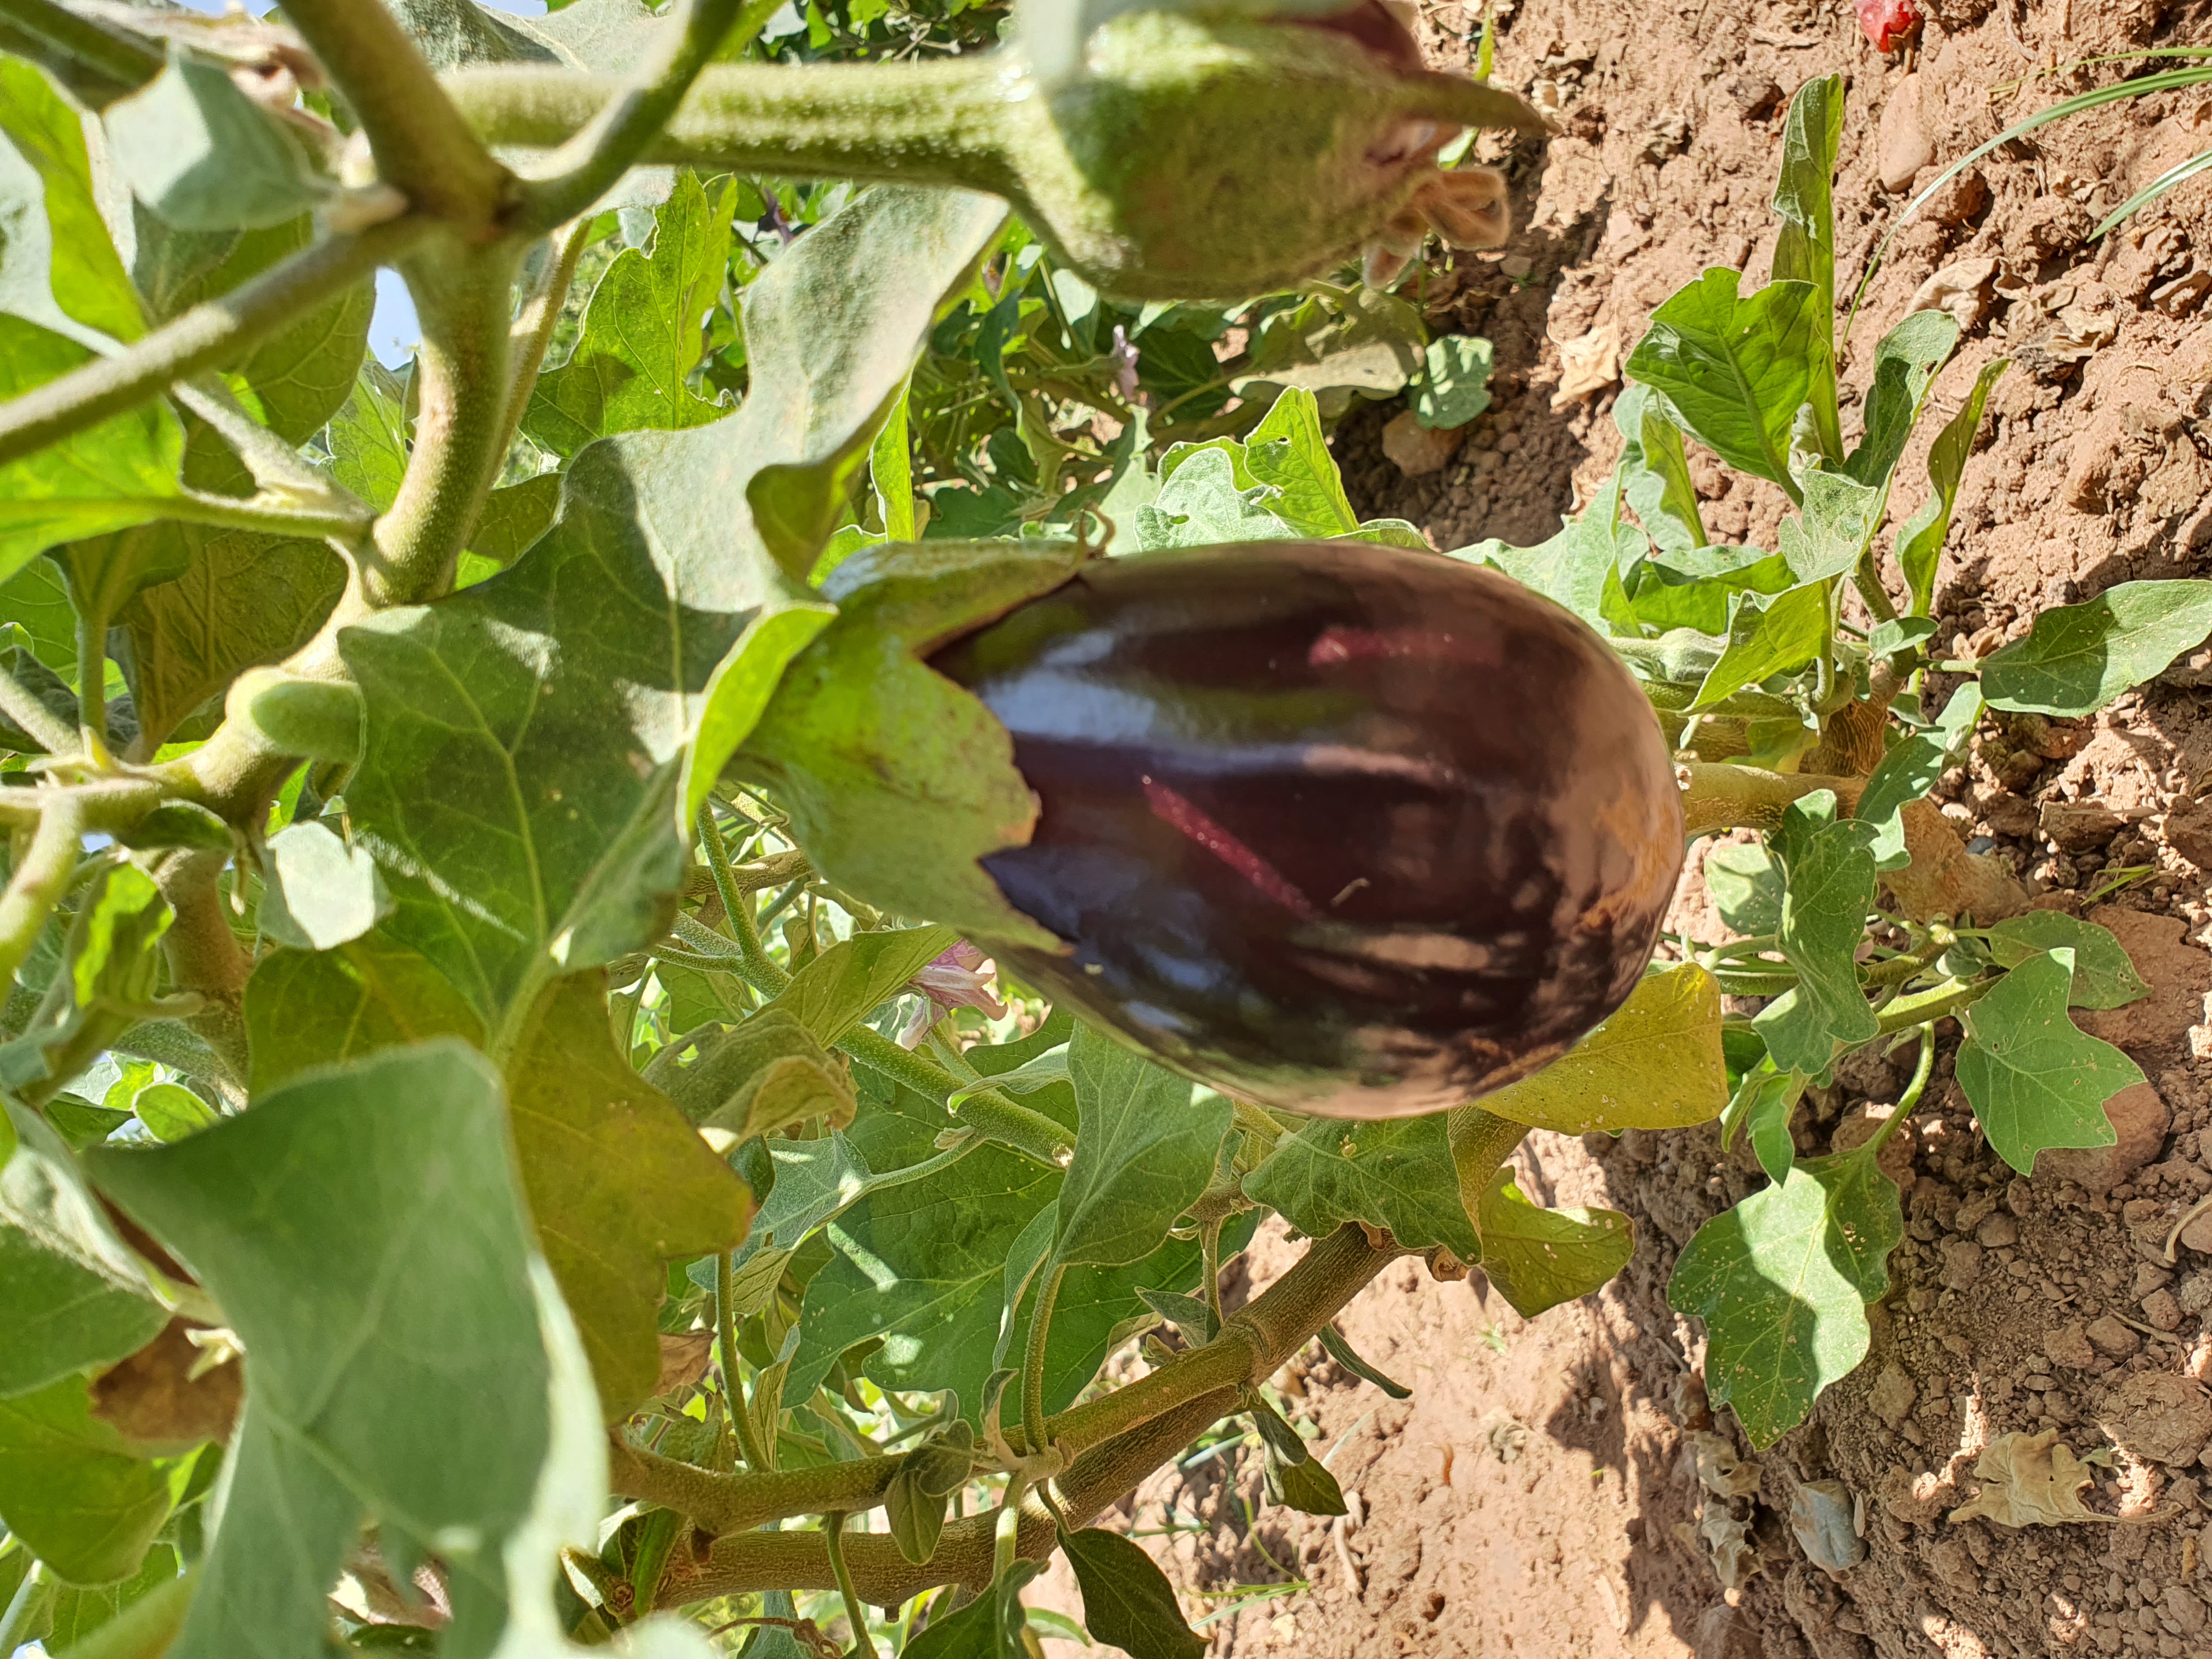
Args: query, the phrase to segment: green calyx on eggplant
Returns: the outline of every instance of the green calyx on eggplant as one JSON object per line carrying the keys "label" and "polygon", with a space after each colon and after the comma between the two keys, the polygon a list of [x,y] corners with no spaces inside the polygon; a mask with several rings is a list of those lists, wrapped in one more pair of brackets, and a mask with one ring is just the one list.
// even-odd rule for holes
{"label": "green calyx on eggplant", "polygon": [[1683,810],[1667,744],[1635,680],[1600,638],[1571,613],[1499,574],[1436,556],[1342,539],[1181,550],[1091,562],[1064,584],[933,653],[930,665],[976,696],[1006,727],[1040,810],[1030,840],[982,860],[1007,902],[1066,943],[1064,953],[1000,943],[1001,963],[1164,1063],[1228,1093],[1302,1113],[1376,1119],[1445,1109],[1527,1076],[1564,1052],[1625,1000],[1648,963],[1684,860]]}
{"label": "green calyx on eggplant", "polygon": [[[1391,281],[1431,231],[1460,247],[1498,246],[1510,224],[1504,175],[1487,167],[1442,167],[1437,154],[1464,127],[1550,131],[1546,114],[1503,88],[1425,69],[1413,36],[1383,0],[1194,9],[1104,0],[1027,0],[1012,39],[1000,50],[918,64],[710,65],[641,159],[712,169],[975,189],[1007,198],[1065,265],[1109,295],[1129,300],[1232,299],[1290,287],[1362,256],[1370,281]],[[565,143],[622,94],[623,82],[541,65],[496,65],[445,76],[446,90],[490,143],[532,149]]]}

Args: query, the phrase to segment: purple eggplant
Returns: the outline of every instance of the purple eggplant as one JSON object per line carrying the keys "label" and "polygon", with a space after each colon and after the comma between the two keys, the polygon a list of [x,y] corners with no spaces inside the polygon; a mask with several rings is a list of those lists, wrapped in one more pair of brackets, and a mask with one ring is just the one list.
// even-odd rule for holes
{"label": "purple eggplant", "polygon": [[1684,859],[1683,812],[1667,743],[1634,678],[1595,634],[1565,610],[1494,573],[1441,556],[1355,541],[1279,541],[1098,560],[1062,586],[934,653],[932,665],[977,696],[1012,734],[1015,761],[1041,804],[1032,840],[983,860],[1009,903],[1066,942],[1064,955],[1001,944],[1002,963],[1165,1064],[1229,1094],[1300,1112],[1373,1119],[1444,1109],[1529,1074],[1565,1050],[1626,1000],[1648,962]]}

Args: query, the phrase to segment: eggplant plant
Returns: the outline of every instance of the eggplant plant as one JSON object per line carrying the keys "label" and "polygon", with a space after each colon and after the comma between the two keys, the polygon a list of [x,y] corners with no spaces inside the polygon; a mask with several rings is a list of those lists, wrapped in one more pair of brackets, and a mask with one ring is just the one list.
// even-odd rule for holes
{"label": "eggplant plant", "polygon": [[[283,21],[0,0],[0,750],[9,875],[0,903],[0,1650],[228,1659],[240,1652],[897,1652],[922,1659],[1029,1650],[1023,1586],[1064,1548],[1094,1638],[1146,1659],[1203,1647],[1151,1558],[1092,1521],[1168,1457],[1248,1429],[1271,1501],[1328,1514],[1342,1496],[1267,1379],[1311,1341],[1386,1389],[1331,1322],[1394,1260],[1486,1273],[1528,1315],[1601,1285],[1633,1249],[1625,1217],[1531,1205],[1504,1164],[1529,1124],[1585,1130],[1710,1120],[1739,1073],[1781,1095],[1848,1043],[1962,1009],[2002,1040],[2005,998],[2098,955],[2091,935],[2001,937],[1961,900],[1860,985],[1808,871],[1876,860],[1868,830],[1932,860],[1918,817],[1783,727],[1841,744],[1848,705],[1948,744],[1898,686],[1920,636],[1836,645],[1833,569],[1734,580],[1733,550],[1637,552],[1613,507],[1547,550],[1434,556],[1407,526],[1354,515],[1326,449],[1328,350],[1384,311],[1366,289],[1430,234],[1480,246],[1503,234],[1499,179],[1437,158],[1460,126],[1542,125],[1507,94],[1428,71],[1378,3],[1030,4],[1000,47],[965,6],[810,5],[799,40],[765,0],[587,0],[523,21],[459,0],[292,0]],[[1128,813],[1078,852],[1171,851],[1198,906],[1272,898],[1268,937],[1310,972],[1237,987],[1248,1034],[1334,972],[1341,1009],[1399,1002],[1436,959],[1465,981],[1422,1041],[1462,1042],[1451,1110],[1355,1125],[1295,1111],[1146,1024],[1138,978],[1070,995],[1083,939],[1012,872],[1083,774],[1036,760],[1036,706],[993,678],[1054,608],[1185,568],[1234,575],[1217,654],[1145,702],[1153,755],[1211,732],[1214,773],[1139,770]],[[1645,963],[1686,824],[1771,827],[1779,942]],[[1297,861],[1386,785],[1401,792],[1391,850],[1469,857],[1583,908],[1503,914],[1342,846]],[[1771,471],[1826,492],[1834,375],[1800,329],[1757,405]],[[1127,342],[1206,309],[1275,332],[1188,379],[1209,431],[1177,434]],[[1333,732],[1340,801],[1295,826],[1250,818],[1237,789]],[[1568,744],[1534,721],[1479,733],[1509,639],[1584,725]],[[1687,386],[1656,378],[1630,501],[1666,473],[1665,422],[1750,453]],[[1303,685],[1267,662],[1270,585],[1320,569],[1358,578],[1303,620]],[[1311,1243],[1249,1306],[1224,1306],[1219,1269],[1268,1211]],[[404,375],[365,354],[374,272],[388,267],[413,299],[422,343]],[[2073,683],[2094,617],[1982,679],[1992,702]],[[1390,1080],[1346,1019],[1317,1062],[1348,1099]],[[1056,422],[1068,400],[1110,382],[1128,421],[1087,447]],[[1721,994],[1790,978],[1788,996],[1731,1043]],[[1810,591],[1826,641],[1796,659],[1761,630]],[[989,434],[948,425],[963,362],[1004,405]],[[1416,628],[1375,623],[1393,586],[1459,595]],[[1688,559],[1690,612],[1621,611]],[[2113,611],[2100,664],[2155,654]],[[1450,351],[1419,362],[1429,405],[1449,402]],[[1146,1373],[1107,1389],[1101,1364],[1136,1341]]]}

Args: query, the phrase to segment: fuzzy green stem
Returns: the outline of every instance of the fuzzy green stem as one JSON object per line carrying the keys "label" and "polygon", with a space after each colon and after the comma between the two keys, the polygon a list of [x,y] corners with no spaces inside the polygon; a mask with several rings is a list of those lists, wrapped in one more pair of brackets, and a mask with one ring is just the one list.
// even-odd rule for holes
{"label": "fuzzy green stem", "polygon": [[580,217],[553,232],[545,267],[535,289],[525,299],[509,331],[508,386],[502,430],[495,449],[502,465],[515,441],[573,283],[575,271],[589,236],[592,220]]}
{"label": "fuzzy green stem", "polygon": [[[497,466],[507,390],[506,373],[510,283],[521,251],[519,242],[476,247],[448,236],[406,260],[403,267],[423,332],[416,369],[421,404],[409,464],[393,504],[377,520],[337,607],[313,639],[281,665],[294,678],[336,683],[349,679],[337,644],[342,629],[380,610],[434,599],[447,592]],[[249,721],[227,720],[203,747],[163,772],[171,787],[235,823],[250,822],[298,762],[277,751]]]}
{"label": "fuzzy green stem", "polygon": [[67,891],[80,855],[84,818],[76,799],[58,793],[58,798],[46,804],[27,852],[0,896],[0,985],[9,984],[29,955],[46,921]]}
{"label": "fuzzy green stem", "polygon": [[1954,1014],[1978,1000],[1996,984],[1997,979],[1994,977],[1969,981],[1949,981],[1923,992],[1899,997],[1881,1010],[1879,1021],[1880,1035],[1887,1036]]}
{"label": "fuzzy green stem", "polygon": [[[969,1095],[954,1112],[956,1121],[1048,1167],[1063,1168],[1069,1150],[1067,1133],[1053,1119],[1015,1103],[997,1091]],[[836,1046],[872,1071],[943,1103],[964,1085],[947,1071],[863,1025],[838,1039]]]}
{"label": "fuzzy green stem", "polygon": [[725,1251],[718,1256],[716,1266],[716,1303],[718,1357],[722,1376],[725,1407],[749,1468],[767,1473],[775,1468],[760,1447],[738,1369],[734,1310],[734,1254]]}
{"label": "fuzzy green stem", "polygon": [[1213,1218],[1201,1224],[1200,1234],[1205,1298],[1210,1313],[1214,1330],[1218,1332],[1225,1322],[1219,1285],[1221,1219]]}
{"label": "fuzzy green stem", "polygon": [[143,86],[157,76],[167,62],[162,53],[150,43],[46,0],[0,0],[0,19],[4,19],[72,64],[93,72],[113,84],[117,97]]}
{"label": "fuzzy green stem", "polygon": [[1038,1449],[1048,1445],[1043,1405],[1044,1372],[1051,1319],[1067,1265],[1055,1261],[1050,1265],[1038,1287],[1036,1300],[1032,1309],[1023,1378],[1023,1429],[1030,1447]]}
{"label": "fuzzy green stem", "polygon": [[170,396],[209,425],[240,455],[259,491],[265,496],[287,500],[301,506],[319,506],[333,515],[366,526],[374,514],[349,490],[308,464],[299,452],[250,416],[220,377],[210,373],[171,386]]}
{"label": "fuzzy green stem", "polygon": [[[712,65],[705,70],[636,160],[791,177],[826,177],[974,188],[1008,196],[1018,192],[1018,177],[1006,155],[1006,129],[1018,114],[1006,88],[1019,68],[999,54],[981,54],[924,64]],[[532,148],[565,146],[623,95],[620,82],[534,67],[471,70],[447,76],[443,85],[470,122],[492,144]]]}
{"label": "fuzzy green stem", "polygon": [[848,1654],[854,1659],[875,1659],[875,1650],[866,1626],[865,1607],[854,1585],[842,1548],[842,1528],[846,1516],[841,1511],[824,1515],[823,1531],[823,1545],[850,1627],[854,1642]]}
{"label": "fuzzy green stem", "polygon": [[284,15],[318,58],[365,133],[381,181],[400,191],[415,210],[453,224],[480,238],[510,206],[513,180],[445,95],[421,51],[382,0],[290,0]]}
{"label": "fuzzy green stem", "polygon": [[[1074,1451],[1079,1472],[1106,1450],[1163,1419],[1183,1422],[1196,1401],[1202,1420],[1178,1434],[1159,1455],[1170,1455],[1200,1429],[1233,1409],[1237,1392],[1278,1370],[1399,1253],[1395,1245],[1374,1246],[1358,1227],[1348,1226],[1314,1243],[1289,1273],[1227,1322],[1214,1343],[1184,1353],[1133,1383],[1046,1419],[1046,1439]],[[710,1534],[772,1537],[750,1531],[772,1520],[837,1509],[857,1511],[879,1504],[902,1462],[899,1455],[884,1455],[776,1474],[719,1474],[616,1442],[610,1448],[611,1488],[619,1494],[679,1510]],[[1065,1472],[1059,1484],[1070,1510],[1094,1515]],[[1017,1455],[1027,1455],[1029,1435],[1017,1429],[1006,1436]],[[863,1571],[869,1600],[883,1606],[904,1595],[878,1595]],[[723,1592],[695,1586],[684,1592],[693,1599]],[[1152,1466],[1149,1462],[1129,1475],[1131,1484]],[[921,1584],[955,1582],[957,1573]]]}
{"label": "fuzzy green stem", "polygon": [[0,710],[51,756],[66,756],[78,751],[79,734],[73,731],[6,668],[0,666]]}
{"label": "fuzzy green stem", "polygon": [[409,216],[352,235],[327,238],[228,294],[192,307],[115,356],[100,358],[0,405],[0,465],[11,461],[145,402],[172,384],[234,362],[306,313],[420,243],[433,228],[427,221]]}
{"label": "fuzzy green stem", "polygon": [[741,47],[759,33],[781,0],[688,0],[679,15],[661,25],[662,50],[550,158],[545,177],[524,185],[521,221],[526,226],[548,227],[586,211],[617,181],[659,131],[727,36]]}
{"label": "fuzzy green stem", "polygon": [[0,1619],[0,1653],[13,1654],[30,1640],[56,1595],[57,1583],[47,1575],[43,1561],[33,1560]]}
{"label": "fuzzy green stem", "polygon": [[1854,807],[1864,787],[1864,778],[1780,774],[1728,763],[1690,763],[1680,769],[1686,776],[1684,801],[1686,831],[1691,836],[1738,826],[1768,831],[1778,826],[1787,808],[1796,800],[1822,789],[1833,791],[1845,812]]}

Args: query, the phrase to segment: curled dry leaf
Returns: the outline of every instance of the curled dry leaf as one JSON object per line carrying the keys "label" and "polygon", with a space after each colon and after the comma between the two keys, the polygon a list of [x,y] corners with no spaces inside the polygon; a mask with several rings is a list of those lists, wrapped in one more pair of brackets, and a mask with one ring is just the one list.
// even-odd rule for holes
{"label": "curled dry leaf", "polygon": [[2010,1432],[1991,1442],[1975,1463],[1974,1474],[1983,1482],[1982,1492],[1971,1502],[1950,1511],[1948,1519],[1954,1522],[1982,1517],[2010,1528],[2113,1520],[2086,1508],[2079,1493],[2092,1482],[2092,1474],[2067,1445],[2058,1443],[2058,1430],[2032,1435]]}
{"label": "curled dry leaf", "polygon": [[1935,271],[1918,286],[1907,307],[1908,313],[1930,310],[1944,312],[1956,319],[1962,331],[1972,330],[1984,319],[1990,307],[1991,290],[1998,274],[1998,260],[1985,257],[1955,261]]}
{"label": "curled dry leaf", "polygon": [[1562,375],[1551,404],[1558,409],[1577,398],[1593,394],[1617,383],[1620,377],[1620,339],[1618,324],[1608,322],[1595,328],[1577,340],[1561,343]]}
{"label": "curled dry leaf", "polygon": [[210,1365],[202,1346],[192,1340],[193,1325],[173,1317],[151,1342],[100,1374],[90,1385],[90,1414],[107,1422],[136,1447],[151,1452],[181,1450],[210,1440],[228,1440],[243,1397],[241,1367],[228,1357]]}
{"label": "curled dry leaf", "polygon": [[672,1334],[664,1333],[659,1336],[659,1370],[653,1390],[655,1396],[670,1394],[696,1382],[707,1371],[714,1339],[712,1331],[696,1331]]}
{"label": "curled dry leaf", "polygon": [[1707,1431],[1690,1435],[1698,1479],[1705,1490],[1721,1498],[1753,1497],[1758,1491],[1762,1472],[1758,1461],[1741,1459],[1734,1445],[1723,1436]]}

